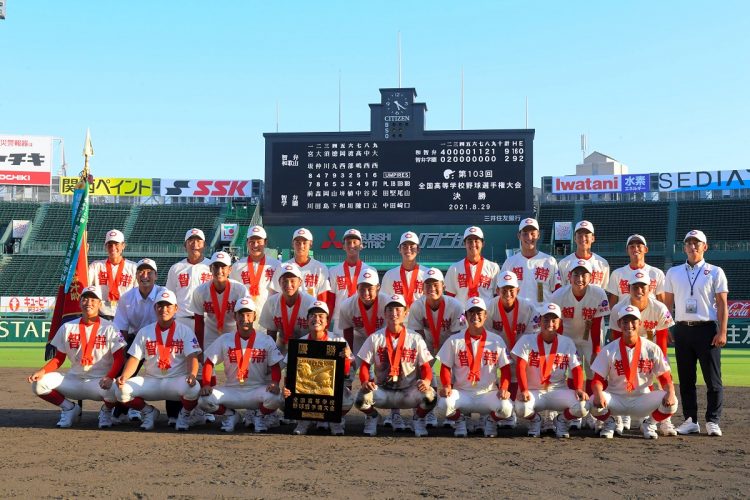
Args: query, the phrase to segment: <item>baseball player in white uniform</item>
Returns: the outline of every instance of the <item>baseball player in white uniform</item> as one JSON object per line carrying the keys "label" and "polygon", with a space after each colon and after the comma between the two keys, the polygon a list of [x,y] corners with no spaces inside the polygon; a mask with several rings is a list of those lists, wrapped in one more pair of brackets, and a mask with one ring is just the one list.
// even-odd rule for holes
{"label": "baseball player in white uniform", "polygon": [[418,237],[415,232],[408,231],[401,236],[399,244],[399,252],[402,258],[402,262],[400,266],[389,270],[384,274],[382,281],[381,290],[386,294],[390,296],[396,294],[404,296],[408,309],[411,304],[423,295],[423,288],[424,278],[427,268],[418,264],[417,259],[420,250]]}
{"label": "baseball player in white uniform", "polygon": [[171,266],[167,275],[166,288],[173,291],[177,298],[178,312],[175,320],[192,329],[195,327],[194,311],[192,309],[192,298],[194,290],[202,284],[211,281],[210,260],[204,257],[205,239],[204,232],[196,227],[186,231],[184,245],[187,253],[187,257]]}
{"label": "baseball player in white uniform", "polygon": [[[640,312],[637,307],[629,305],[619,309],[618,329],[622,332],[622,337],[606,345],[591,365],[595,374],[593,385],[594,392],[587,405],[589,411],[604,423],[600,436],[611,439],[615,432],[615,425],[614,415],[631,415],[637,417],[646,417],[641,426],[642,435],[648,439],[657,439],[657,423],[673,415],[678,408],[668,360],[657,345],[645,338],[641,338],[638,334],[640,326]],[[658,378],[663,389],[652,391],[651,387],[654,376]],[[603,390],[606,382],[607,390]]]}
{"label": "baseball player in white uniform", "polygon": [[260,315],[270,293],[277,293],[270,289],[274,274],[281,264],[278,260],[264,255],[267,243],[267,234],[264,228],[258,225],[254,225],[248,229],[246,244],[248,257],[233,264],[230,279],[241,283],[246,287],[248,295],[252,297],[256,305],[257,314],[255,319],[257,328]]}
{"label": "baseball player in white uniform", "polygon": [[645,257],[648,252],[648,248],[646,240],[644,236],[638,234],[634,234],[628,237],[626,244],[626,249],[630,260],[628,265],[619,268],[612,271],[609,282],[606,288],[611,305],[617,303],[625,296],[629,294],[629,279],[634,271],[640,271],[649,277],[649,293],[655,296],[660,302],[664,302],[664,285],[665,275],[663,271],[659,269],[649,265],[645,261]]}
{"label": "baseball player in white uniform", "polygon": [[591,264],[592,269],[591,276],[591,284],[598,286],[606,290],[609,282],[609,265],[607,260],[592,251],[592,246],[595,241],[594,226],[590,221],[582,220],[576,224],[574,231],[574,237],[576,245],[576,251],[561,260],[558,265],[562,285],[570,284],[570,275],[578,260],[588,260]]}
{"label": "baseball player in white uniform", "polygon": [[[331,289],[328,277],[328,268],[322,263],[311,257],[309,254],[313,241],[313,235],[307,228],[299,228],[293,234],[292,244],[294,252],[294,258],[284,263],[291,263],[297,265],[302,273],[302,287],[304,291],[318,300],[327,301],[329,292]],[[277,292],[282,291],[279,287],[280,281],[280,268],[279,268],[271,284],[271,288]]]}
{"label": "baseball player in white uniform", "polygon": [[[256,307],[253,297],[247,296],[238,301],[234,308],[236,331],[223,334],[205,350],[199,404],[205,412],[223,416],[221,430],[228,433],[234,432],[236,426],[240,420],[239,409],[257,410],[253,416],[254,431],[258,433],[267,431],[264,415],[272,414],[281,406],[282,400],[280,396],[281,369],[280,364],[283,358],[272,338],[263,332],[254,330]],[[223,385],[211,387],[214,367],[223,363],[226,381]],[[271,382],[267,383],[267,374],[270,370]]]}
{"label": "baseball player in white uniform", "polygon": [[519,295],[527,299],[537,306],[544,302],[548,301],[550,296],[560,285],[560,279],[557,262],[554,258],[538,250],[537,245],[540,235],[537,219],[527,218],[520,221],[519,225],[518,238],[520,242],[521,251],[506,259],[500,271],[511,271],[516,274],[519,284]]}
{"label": "baseball player in white uniform", "polygon": [[103,297],[103,302],[99,312],[102,317],[111,321],[114,317],[120,296],[130,289],[136,287],[136,263],[123,258],[123,252],[126,246],[123,233],[115,228],[106,233],[105,240],[105,248],[108,255],[107,259],[94,261],[89,265],[88,274],[88,281],[91,286],[100,286]]}
{"label": "baseball player in white uniform", "polygon": [[500,269],[498,264],[482,257],[482,250],[484,246],[484,235],[480,227],[472,226],[465,229],[463,242],[466,250],[466,257],[450,266],[445,276],[445,285],[446,295],[455,297],[459,304],[465,304],[468,298],[477,296],[482,297],[487,304],[493,299],[495,278]]}
{"label": "baseball player in white uniform", "polygon": [[342,237],[343,247],[346,257],[343,262],[329,269],[329,282],[331,290],[328,302],[329,309],[333,311],[332,318],[335,331],[340,334],[344,332],[339,319],[341,307],[345,300],[357,294],[357,280],[363,271],[372,268],[360,260],[360,255],[362,248],[362,235],[358,229],[348,229]]}
{"label": "baseball player in white uniform", "polygon": [[[61,408],[61,416],[56,425],[61,428],[67,428],[80,419],[81,407],[72,400],[91,400],[104,402],[99,413],[99,429],[112,427],[111,411],[114,407],[116,401],[113,386],[114,378],[119,374],[124,362],[124,349],[126,342],[109,321],[99,317],[102,296],[99,287],[92,286],[84,289],[81,294],[80,301],[82,315],[80,320],[67,322],[60,326],[50,344],[56,348],[56,355],[39,370],[28,377],[33,392],[42,399]],[[57,371],[69,356],[71,363],[70,369],[64,374]]]}
{"label": "baseball player in white uniform", "polygon": [[[456,422],[454,433],[455,437],[466,437],[468,433],[464,415],[469,415],[473,412],[478,413],[484,417],[484,437],[495,437],[497,433],[497,422],[510,416],[512,411],[512,404],[508,389],[510,382],[510,363],[506,346],[501,337],[484,329],[487,308],[484,300],[480,297],[471,297],[466,303],[465,310],[468,327],[465,332],[460,332],[453,335],[443,344],[438,353],[437,358],[441,363],[441,387],[438,405],[446,413],[446,418]],[[499,384],[497,374],[499,368],[501,374]]]}
{"label": "baseball player in white uniform", "polygon": [[[515,412],[529,422],[528,435],[532,437],[540,437],[542,420],[538,412],[546,410],[558,412],[554,421],[556,438],[569,438],[569,423],[588,414],[585,405],[588,396],[583,389],[583,371],[578,358],[575,345],[572,340],[557,333],[562,317],[562,313],[558,305],[553,303],[546,303],[540,309],[541,332],[524,335],[517,341],[511,355],[516,359],[516,368],[518,383],[518,392],[515,402]],[[573,389],[568,389],[566,381],[569,373],[573,380]]]}
{"label": "baseball player in white uniform", "polygon": [[366,269],[361,272],[357,281],[357,294],[346,299],[340,304],[339,321],[345,339],[353,348],[354,352],[359,352],[366,338],[385,325],[385,305],[390,297],[380,291],[379,279],[376,271],[372,269]]}
{"label": "baseball player in white uniform", "polygon": [[[386,327],[369,336],[357,355],[361,362],[360,375],[361,388],[355,399],[355,404],[365,415],[364,435],[373,436],[377,434],[378,413],[376,408],[414,408],[415,413],[413,424],[415,436],[420,437],[428,435],[424,417],[436,404],[436,393],[431,386],[432,370],[430,363],[433,358],[429,352],[422,337],[404,326],[407,306],[404,297],[398,294],[390,295],[385,307],[386,317]],[[374,379],[370,380],[370,366],[374,371]]]}
{"label": "baseball player in white uniform", "polygon": [[[119,401],[142,412],[144,421],[140,427],[144,430],[153,430],[160,411],[148,403],[144,400],[181,400],[183,405],[175,425],[175,430],[184,431],[189,429],[190,412],[197,404],[200,388],[197,379],[197,374],[199,366],[198,355],[201,351],[198,340],[192,330],[174,320],[177,309],[176,296],[169,289],[163,289],[156,303],[157,321],[141,329],[138,333],[128,352],[129,356],[122,373],[116,380],[115,395]],[[145,375],[132,377],[142,359],[144,362]]]}

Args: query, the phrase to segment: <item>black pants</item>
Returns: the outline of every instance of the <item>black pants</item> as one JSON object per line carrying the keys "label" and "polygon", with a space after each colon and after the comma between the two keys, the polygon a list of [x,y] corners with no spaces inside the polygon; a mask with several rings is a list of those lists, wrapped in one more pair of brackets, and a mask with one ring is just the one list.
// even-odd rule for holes
{"label": "black pants", "polygon": [[697,422],[698,407],[696,385],[696,363],[700,363],[701,370],[706,387],[707,399],[706,420],[719,424],[723,405],[723,388],[721,374],[721,349],[710,344],[717,331],[716,323],[708,323],[690,326],[678,322],[673,331],[675,343],[675,352],[680,385],[680,394],[682,402],[682,410],[685,418],[692,418],[693,422]]}

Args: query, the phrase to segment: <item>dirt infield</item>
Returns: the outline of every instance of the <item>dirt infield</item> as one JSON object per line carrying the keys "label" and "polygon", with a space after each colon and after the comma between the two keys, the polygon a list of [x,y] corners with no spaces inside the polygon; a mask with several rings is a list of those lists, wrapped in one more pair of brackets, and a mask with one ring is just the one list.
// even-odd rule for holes
{"label": "dirt infield", "polygon": [[666,496],[673,497],[745,497],[750,489],[747,466],[750,443],[748,416],[750,389],[726,389],[722,439],[702,436],[666,438],[646,442],[636,430],[612,441],[593,437],[591,431],[573,432],[570,440],[526,438],[524,429],[502,432],[496,440],[478,436],[456,440],[449,429],[431,430],[431,436],[422,439],[381,430],[376,438],[361,437],[363,418],[355,409],[347,419],[347,436],[290,436],[292,426],[283,426],[263,436],[242,430],[232,435],[222,434],[217,427],[203,427],[179,434],[168,427],[163,414],[155,432],[146,433],[129,424],[104,431],[96,430],[98,404],[86,402],[82,422],[70,430],[54,428],[60,412],[32,395],[25,378],[31,370],[2,368],[0,374],[7,384],[0,401],[1,497],[212,497],[373,497],[384,498],[421,497],[457,498],[546,495],[602,498],[620,494],[626,497]]}

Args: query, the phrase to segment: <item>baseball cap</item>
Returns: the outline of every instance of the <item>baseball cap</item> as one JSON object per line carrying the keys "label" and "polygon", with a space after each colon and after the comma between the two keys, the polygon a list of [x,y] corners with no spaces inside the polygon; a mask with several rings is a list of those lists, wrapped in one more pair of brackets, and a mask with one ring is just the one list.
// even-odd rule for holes
{"label": "baseball cap", "polygon": [[436,268],[432,267],[434,268],[429,268],[425,275],[424,282],[426,282],[429,280],[444,281],[444,276],[440,269]]}
{"label": "baseball cap", "polygon": [[468,311],[472,309],[478,308],[486,311],[487,309],[485,301],[480,297],[472,297],[467,300],[465,307],[465,311],[469,312]]}
{"label": "baseball cap", "polygon": [[313,241],[313,237],[311,232],[308,229],[304,228],[299,228],[293,233],[293,237],[292,240],[293,240],[299,237],[309,241]]}
{"label": "baseball cap", "polygon": [[90,286],[85,288],[84,288],[81,293],[81,298],[82,298],[86,295],[92,295],[99,299],[100,300],[102,300],[102,295],[100,287],[96,286]]}
{"label": "baseball cap", "polygon": [[541,316],[545,316],[547,314],[555,314],[558,318],[562,318],[562,313],[560,308],[557,304],[553,303],[545,303],[540,307],[539,312]]}
{"label": "baseball cap", "polygon": [[627,305],[627,306],[620,308],[618,312],[618,320],[623,318],[627,316],[632,316],[640,320],[641,316],[640,310],[636,307],[631,305]]}
{"label": "baseball cap", "polygon": [[236,303],[234,308],[234,312],[239,312],[243,310],[247,310],[249,311],[256,312],[256,305],[250,296],[245,296]]}
{"label": "baseball cap", "polygon": [[496,278],[497,288],[501,288],[507,286],[511,286],[517,288],[519,287],[517,276],[514,272],[510,271],[503,272]]}
{"label": "baseball cap", "polygon": [[327,302],[317,300],[311,304],[308,308],[307,311],[307,315],[309,315],[312,311],[316,309],[321,310],[327,314],[328,315],[330,315],[329,309],[326,303]]}
{"label": "baseball cap", "polygon": [[537,220],[533,218],[526,218],[521,220],[519,224],[519,231],[521,231],[525,228],[529,226],[533,227],[538,230],[540,229],[539,225]]}
{"label": "baseball cap", "polygon": [[222,264],[226,266],[231,266],[232,264],[231,258],[229,254],[225,252],[215,252],[212,256],[210,260],[210,265],[213,265],[214,263],[218,263]]}
{"label": "baseball cap", "polygon": [[284,263],[280,268],[279,279],[287,274],[291,274],[299,279],[303,279],[303,275],[300,269],[296,264],[290,263]]}
{"label": "baseball cap", "polygon": [[346,240],[348,238],[356,238],[362,241],[362,236],[360,231],[356,229],[352,228],[346,231],[343,235],[342,240]]}
{"label": "baseball cap", "polygon": [[357,284],[379,285],[379,280],[378,273],[373,269],[364,269],[360,274],[358,278]]}
{"label": "baseball cap", "polygon": [[594,231],[594,226],[591,222],[584,220],[578,222],[575,226],[574,233],[580,230],[585,230],[591,232],[593,235]]}
{"label": "baseball cap", "polygon": [[267,234],[263,227],[259,225],[254,225],[248,229],[247,235],[247,239],[251,238],[256,237],[264,239],[267,239]]}
{"label": "baseball cap", "polygon": [[197,237],[205,241],[205,236],[204,232],[200,229],[196,228],[191,228],[193,229],[188,230],[185,235],[184,241],[188,241],[189,239],[193,237]]}
{"label": "baseball cap", "polygon": [[686,235],[683,241],[687,241],[690,238],[694,238],[704,243],[707,243],[707,239],[705,234],[701,231],[699,230],[690,230]]}
{"label": "baseball cap", "polygon": [[463,236],[463,240],[465,241],[468,237],[473,236],[477,237],[480,239],[484,240],[484,237],[482,229],[476,226],[471,226],[466,229]]}
{"label": "baseball cap", "polygon": [[152,270],[157,271],[157,266],[154,260],[147,258],[146,258],[139,260],[137,263],[137,270],[138,270],[142,267],[150,267]]}
{"label": "baseball cap", "polygon": [[389,305],[395,303],[403,307],[407,307],[407,305],[403,295],[398,294],[394,294],[389,297],[387,302],[385,305],[386,309]]}
{"label": "baseball cap", "polygon": [[626,246],[630,244],[631,242],[635,241],[639,241],[645,246],[647,246],[646,238],[639,234],[634,234],[630,236],[629,236],[626,243]]}
{"label": "baseball cap", "polygon": [[592,273],[593,272],[593,268],[591,264],[588,260],[582,259],[578,259],[575,263],[571,269],[571,272],[575,270],[576,268],[583,267],[588,273]]}
{"label": "baseball cap", "polygon": [[406,242],[410,242],[419,245],[419,239],[417,235],[413,232],[408,231],[402,234],[399,242],[399,246],[404,243]]}
{"label": "baseball cap", "polygon": [[172,291],[168,289],[163,289],[157,298],[156,303],[162,302],[166,302],[172,305],[177,305],[177,300],[175,295]]}
{"label": "baseball cap", "polygon": [[115,229],[111,229],[113,230],[108,231],[105,237],[105,244],[112,241],[118,243],[122,243],[125,241],[124,234],[120,231]]}
{"label": "baseball cap", "polygon": [[631,274],[628,284],[631,285],[639,283],[641,284],[650,285],[650,278],[643,272],[638,270]]}

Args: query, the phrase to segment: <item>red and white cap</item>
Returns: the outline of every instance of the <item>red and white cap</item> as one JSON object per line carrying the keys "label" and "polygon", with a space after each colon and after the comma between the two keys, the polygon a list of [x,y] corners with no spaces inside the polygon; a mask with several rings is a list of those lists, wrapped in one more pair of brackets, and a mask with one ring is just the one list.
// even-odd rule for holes
{"label": "red and white cap", "polygon": [[252,298],[248,296],[246,296],[241,299],[237,301],[234,308],[234,312],[239,312],[245,310],[255,312],[257,311],[256,305]]}
{"label": "red and white cap", "polygon": [[464,233],[463,240],[465,241],[467,238],[472,237],[476,237],[480,239],[484,240],[484,235],[482,229],[476,226],[471,226],[466,229]]}
{"label": "red and white cap", "polygon": [[86,295],[92,295],[99,299],[101,302],[102,298],[102,294],[101,289],[99,286],[91,286],[84,288],[81,293],[80,296],[82,298]]}
{"label": "red and white cap", "polygon": [[407,305],[403,295],[399,294],[394,294],[390,296],[389,297],[387,303],[386,302],[385,307],[387,307],[392,304],[395,303],[403,307],[407,307]]}
{"label": "red and white cap", "polygon": [[222,264],[226,266],[231,266],[232,264],[231,255],[226,252],[217,252],[212,255],[210,261],[210,265],[213,265],[214,263],[218,263]]}
{"label": "red and white cap", "polygon": [[478,308],[486,311],[487,307],[485,301],[480,297],[472,297],[467,300],[465,307],[466,313],[472,309]]}
{"label": "red and white cap", "polygon": [[419,245],[419,238],[417,234],[413,232],[409,231],[406,232],[402,234],[399,242],[399,246],[404,243],[409,242]]}
{"label": "red and white cap", "polygon": [[347,239],[348,238],[354,238],[358,239],[362,242],[362,236],[360,231],[354,228],[350,228],[343,234],[342,241]]}
{"label": "red and white cap", "polygon": [[584,268],[588,273],[592,273],[593,272],[593,268],[589,260],[583,259],[577,259],[571,269],[571,272],[580,267]]}
{"label": "red and white cap", "polygon": [[297,238],[302,238],[309,241],[313,241],[313,237],[311,232],[307,229],[303,227],[298,229],[294,231],[292,240],[296,239]]}
{"label": "red and white cap", "polygon": [[377,272],[373,269],[365,269],[361,271],[361,272],[358,278],[357,284],[366,284],[375,286],[379,285],[379,277]]}
{"label": "red and white cap", "polygon": [[321,310],[327,314],[328,315],[330,315],[329,309],[325,301],[316,300],[308,307],[307,311],[307,315],[309,315],[313,310],[318,309],[316,310]]}
{"label": "red and white cap", "polygon": [[424,282],[431,280],[440,281],[444,281],[444,276],[440,269],[433,267],[428,269],[425,275]]}
{"label": "red and white cap", "polygon": [[502,288],[508,286],[519,288],[519,284],[517,276],[514,272],[510,271],[506,271],[499,274],[496,279],[496,288]]}
{"label": "red and white cap", "polygon": [[540,316],[544,316],[548,314],[553,314],[559,318],[562,318],[562,313],[560,308],[558,304],[552,303],[545,303],[538,309]]}
{"label": "red and white cap", "polygon": [[142,267],[150,267],[152,270],[157,271],[157,266],[155,261],[151,259],[147,258],[146,258],[139,260],[137,263],[137,270],[138,270]]}
{"label": "red and white cap", "polygon": [[618,320],[623,318],[627,316],[632,316],[640,320],[641,318],[641,313],[637,306],[628,305],[620,308],[618,314]]}
{"label": "red and white cap", "polygon": [[639,241],[645,246],[647,246],[647,243],[645,237],[639,234],[634,234],[630,236],[629,236],[626,243],[626,246],[630,245],[631,243],[635,241]]}
{"label": "red and white cap", "polygon": [[525,228],[530,226],[538,230],[541,229],[537,220],[533,218],[525,218],[520,221],[519,226],[519,231],[521,231]]}
{"label": "red and white cap", "polygon": [[280,270],[279,279],[287,274],[291,274],[299,279],[303,279],[303,275],[301,269],[296,264],[292,263],[285,263],[280,266]]}
{"label": "red and white cap", "polygon": [[200,229],[196,228],[191,228],[193,229],[188,230],[185,235],[184,241],[188,241],[191,238],[195,237],[199,238],[204,241],[205,241],[205,236],[204,232]]}
{"label": "red and white cap", "polygon": [[267,239],[267,234],[263,227],[259,225],[255,225],[248,228],[247,236],[247,240],[255,237],[263,239]]}
{"label": "red and white cap", "polygon": [[162,302],[166,302],[172,305],[177,305],[177,299],[175,295],[171,290],[167,289],[163,289],[157,296],[156,303]]}
{"label": "red and white cap", "polygon": [[584,220],[578,222],[575,226],[574,233],[580,231],[578,230],[583,230],[591,232],[593,235],[594,231],[594,226],[591,222]]}
{"label": "red and white cap", "polygon": [[637,270],[632,273],[628,283],[630,285],[637,284],[641,284],[650,285],[650,278],[647,274],[640,270]]}
{"label": "red and white cap", "polygon": [[705,234],[702,231],[698,230],[690,230],[686,235],[684,239],[684,241],[686,241],[691,238],[694,238],[701,242],[706,243],[707,243],[707,239]]}
{"label": "red and white cap", "polygon": [[125,241],[124,234],[120,231],[116,229],[112,229],[106,233],[105,240],[105,244],[109,242],[123,243]]}

